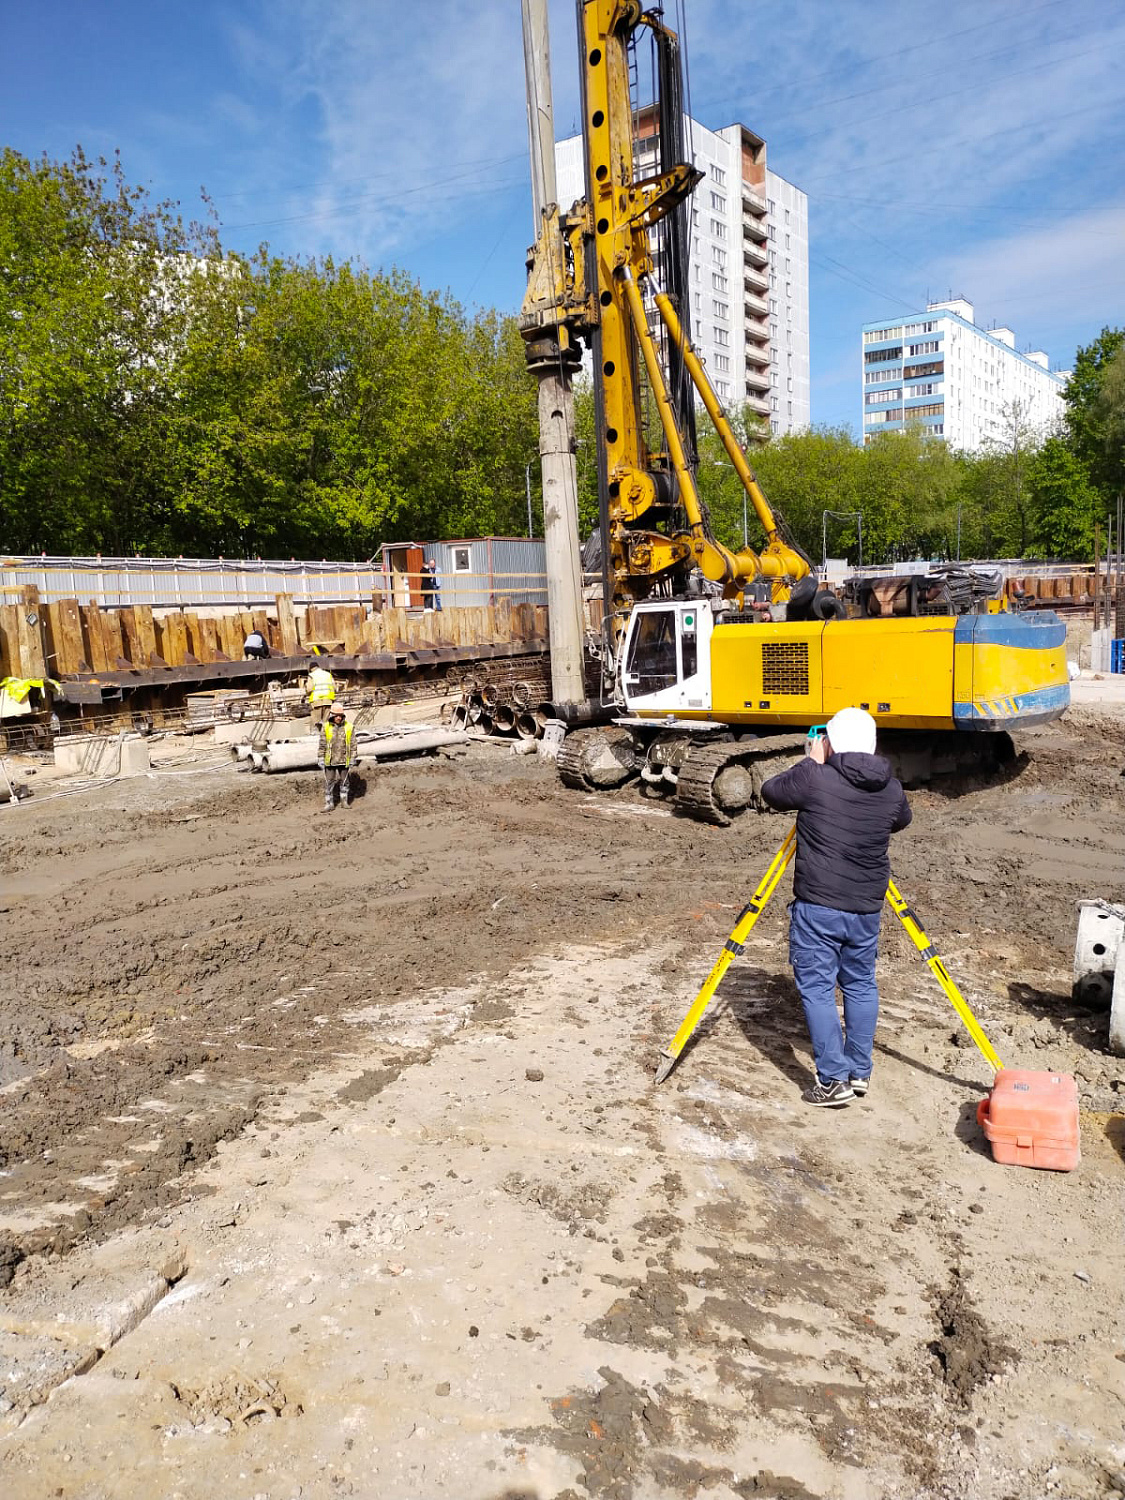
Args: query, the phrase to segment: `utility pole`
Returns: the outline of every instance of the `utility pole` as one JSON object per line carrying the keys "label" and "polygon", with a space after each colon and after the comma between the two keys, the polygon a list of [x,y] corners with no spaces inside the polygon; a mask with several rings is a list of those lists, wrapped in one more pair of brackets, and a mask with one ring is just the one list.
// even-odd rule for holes
{"label": "utility pole", "polygon": [[[537,364],[540,447],[552,689],[555,704],[573,704],[585,700],[583,641],[584,637],[577,503],[572,377],[560,347],[558,362],[546,359]],[[547,0],[521,0],[535,236],[538,250],[561,267],[563,248],[556,221],[550,228],[545,213],[556,201],[553,112],[550,72]]]}

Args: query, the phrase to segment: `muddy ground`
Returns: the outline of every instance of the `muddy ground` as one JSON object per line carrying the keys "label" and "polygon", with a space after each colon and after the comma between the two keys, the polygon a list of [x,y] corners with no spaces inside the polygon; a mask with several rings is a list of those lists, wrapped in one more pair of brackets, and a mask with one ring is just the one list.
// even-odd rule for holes
{"label": "muddy ground", "polygon": [[461,757],[379,770],[352,809],[322,816],[315,777],[163,774],[4,812],[6,950],[0,1040],[0,1487],[17,1497],[376,1495],[640,1500],[665,1496],[1075,1496],[1125,1495],[1123,1255],[1125,1064],[1105,1054],[1106,1017],[1074,1006],[1069,981],[1078,898],[1123,899],[1122,709],[1085,709],[1021,740],[1022,757],[1004,782],[914,793],[915,822],[893,847],[895,873],[1006,1063],[1075,1072],[1083,1104],[1081,1168],[1068,1176],[994,1166],[974,1118],[990,1073],[888,911],[879,970],[884,1001],[872,1094],[843,1112],[808,1111],[798,1099],[811,1062],[785,957],[783,898],[774,901],[673,1078],[655,1091],[651,1072],[788,822],[770,815],[718,830],[685,821],[627,791],[601,799],[564,792],[546,765],[483,745]]}

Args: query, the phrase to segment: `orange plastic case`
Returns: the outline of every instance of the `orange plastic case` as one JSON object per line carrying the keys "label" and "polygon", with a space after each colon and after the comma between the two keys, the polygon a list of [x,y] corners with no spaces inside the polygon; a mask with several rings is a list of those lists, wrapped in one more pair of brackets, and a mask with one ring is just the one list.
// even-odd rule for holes
{"label": "orange plastic case", "polygon": [[1076,1081],[1070,1074],[1004,1068],[996,1073],[992,1093],[978,1104],[977,1119],[990,1143],[995,1162],[1062,1171],[1074,1170],[1080,1160],[1078,1101]]}

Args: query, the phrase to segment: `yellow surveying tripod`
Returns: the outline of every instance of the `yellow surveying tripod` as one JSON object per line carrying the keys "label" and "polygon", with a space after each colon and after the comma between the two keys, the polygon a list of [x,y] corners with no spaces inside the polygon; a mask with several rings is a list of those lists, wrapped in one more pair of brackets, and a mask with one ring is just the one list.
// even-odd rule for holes
{"label": "yellow surveying tripod", "polygon": [[[665,1049],[655,1075],[655,1083],[660,1084],[668,1077],[707,1009],[733,958],[742,954],[746,940],[795,853],[797,829],[793,825],[725,943],[720,955],[676,1033]],[[1003,1065],[929,940],[916,914],[891,879],[885,897],[989,1065],[998,1072]]]}

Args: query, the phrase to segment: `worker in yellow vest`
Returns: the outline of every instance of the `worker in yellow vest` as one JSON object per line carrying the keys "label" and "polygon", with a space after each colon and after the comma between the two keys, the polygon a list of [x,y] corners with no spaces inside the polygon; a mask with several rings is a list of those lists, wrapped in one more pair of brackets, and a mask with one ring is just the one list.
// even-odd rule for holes
{"label": "worker in yellow vest", "polygon": [[344,807],[351,805],[351,771],[354,761],[353,728],[342,708],[332,709],[327,722],[321,728],[318,750],[318,765],[323,769],[325,778],[325,812],[331,812],[334,808],[337,796]]}
{"label": "worker in yellow vest", "polygon": [[336,699],[336,685],[332,673],[315,658],[310,663],[306,683],[306,687],[312,722],[315,727],[322,727]]}

